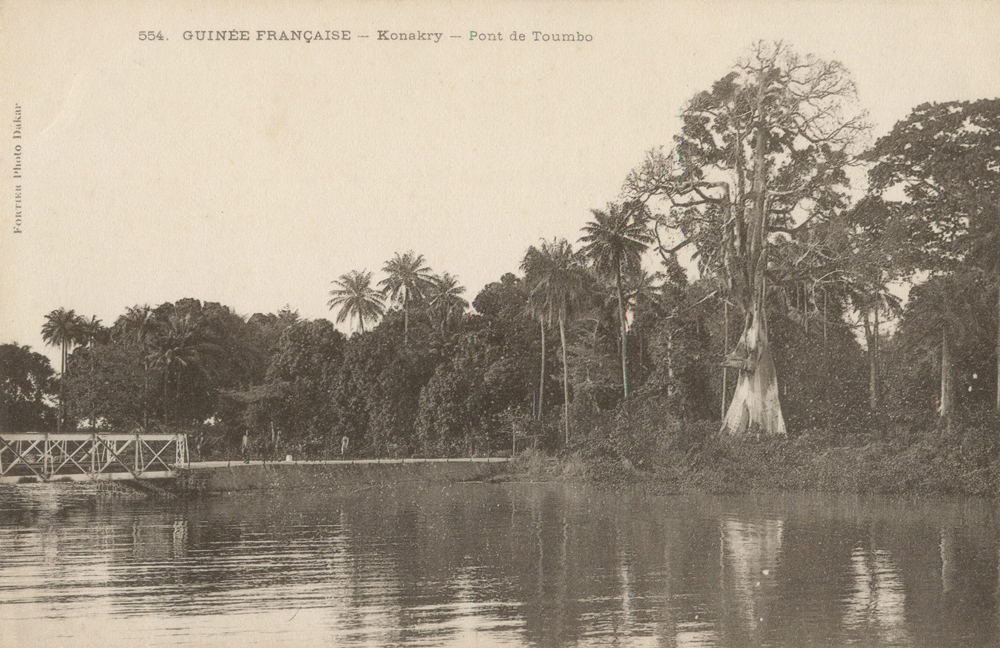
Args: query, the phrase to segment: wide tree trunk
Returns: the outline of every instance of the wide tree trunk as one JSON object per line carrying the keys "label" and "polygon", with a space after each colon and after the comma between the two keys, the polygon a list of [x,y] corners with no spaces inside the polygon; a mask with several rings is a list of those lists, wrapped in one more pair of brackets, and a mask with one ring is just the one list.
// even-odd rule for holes
{"label": "wide tree trunk", "polygon": [[624,398],[628,398],[627,346],[627,327],[624,303],[621,272],[619,267],[616,277],[616,283],[621,342],[620,344],[623,384]]}
{"label": "wide tree trunk", "polygon": [[[765,310],[767,257],[766,252],[766,159],[765,126],[760,122],[756,127],[754,150],[754,195],[752,220],[747,231],[751,250],[743,259],[746,280],[740,284],[744,293],[748,316],[745,321],[744,330],[731,358],[726,358],[726,363],[738,369],[738,379],[731,403],[724,419],[722,429],[732,435],[785,436],[786,430],[780,404],[776,373],[768,340]],[[764,106],[764,90],[762,84],[758,89],[758,107]]]}
{"label": "wide tree trunk", "polygon": [[563,374],[564,408],[564,419],[565,441],[568,446],[569,441],[570,428],[569,417],[569,395],[568,374],[567,353],[565,331],[565,323],[564,318],[560,318],[559,323],[562,356]]}
{"label": "wide tree trunk", "polygon": [[739,372],[734,394],[723,423],[723,431],[735,436],[750,434],[770,436],[782,436],[787,434],[780,404],[776,373],[768,341],[766,323],[762,307],[758,307],[748,320],[735,352],[738,359],[734,364]]}
{"label": "wide tree trunk", "polygon": [[537,403],[536,419],[540,420],[543,415],[544,392],[546,372],[546,345],[544,319],[539,317],[541,342],[540,382]]}

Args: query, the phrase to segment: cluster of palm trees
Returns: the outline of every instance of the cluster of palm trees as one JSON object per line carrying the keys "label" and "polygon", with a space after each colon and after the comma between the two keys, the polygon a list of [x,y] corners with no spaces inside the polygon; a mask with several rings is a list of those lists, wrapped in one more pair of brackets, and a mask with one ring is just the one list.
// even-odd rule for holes
{"label": "cluster of palm trees", "polygon": [[356,320],[358,332],[365,333],[366,324],[373,324],[383,317],[388,306],[396,305],[402,310],[404,319],[404,344],[408,344],[411,309],[418,304],[429,317],[431,325],[443,338],[446,334],[449,323],[468,309],[468,303],[462,296],[465,291],[458,278],[446,272],[436,276],[427,265],[424,256],[408,251],[402,254],[397,253],[382,266],[386,277],[373,286],[373,272],[352,270],[334,280],[328,305],[331,310],[338,308],[336,323]]}
{"label": "cluster of palm trees", "polygon": [[[616,299],[623,397],[627,399],[629,394],[627,351],[629,303],[637,297],[637,291],[628,287],[642,286],[648,288],[653,280],[641,267],[642,257],[654,240],[650,227],[651,217],[646,207],[637,201],[609,205],[606,210],[593,209],[591,219],[582,227],[581,248],[576,252],[566,239],[554,239],[529,247],[520,265],[529,289],[528,313],[539,322],[542,347],[540,384],[545,383],[545,328],[554,325],[558,327],[561,342],[563,398],[563,424],[567,444],[570,436],[569,405],[569,373],[566,334],[567,324],[581,313],[593,276],[613,286]],[[540,388],[537,416],[541,414],[544,389]]]}
{"label": "cluster of palm trees", "polygon": [[[539,393],[535,414],[539,419],[543,411],[546,374],[546,331],[557,328],[561,344],[564,429],[569,441],[570,359],[577,349],[568,349],[567,336],[572,337],[571,323],[588,328],[586,337],[596,348],[598,327],[610,332],[617,321],[622,396],[628,398],[630,373],[628,363],[629,313],[638,308],[644,293],[656,293],[655,279],[641,269],[642,257],[654,240],[648,211],[640,203],[625,203],[592,210],[592,219],[584,225],[577,249],[565,239],[554,239],[529,247],[521,263],[528,295],[526,315],[538,322],[542,346]],[[224,351],[201,310],[178,306],[153,309],[146,304],[131,307],[107,330],[95,316],[88,320],[62,307],[48,314],[42,332],[46,343],[62,348],[62,372],[65,376],[72,349],[104,340],[132,347],[142,363],[142,428],[148,428],[151,391],[158,388],[164,421],[171,406],[180,412],[182,381],[202,375],[208,378]],[[469,305],[458,277],[447,272],[433,273],[422,255],[409,251],[396,254],[381,267],[385,277],[376,282],[369,270],[351,270],[333,281],[328,307],[337,311],[336,323],[353,323],[360,334],[366,332],[393,308],[402,314],[404,346],[409,345],[411,324],[414,317],[446,342],[456,320],[468,313]],[[614,371],[600,370],[605,391],[615,388]],[[60,428],[66,416],[65,390],[60,386]],[[576,357],[574,369],[579,374],[587,360]],[[88,354],[93,372],[95,355]]]}
{"label": "cluster of palm trees", "polygon": [[60,347],[61,353],[59,417],[57,423],[60,432],[65,419],[64,381],[61,379],[66,376],[69,353],[75,346],[90,346],[105,337],[107,332],[97,317],[93,315],[88,319],[78,314],[73,310],[60,307],[50,312],[46,317],[41,331],[44,342],[49,346]]}
{"label": "cluster of palm trees", "polygon": [[[558,327],[561,342],[564,428],[567,443],[570,435],[569,406],[569,368],[567,348],[567,325],[581,314],[590,287],[596,283],[613,289],[617,317],[623,398],[629,396],[628,342],[630,305],[639,297],[636,293],[655,291],[654,278],[641,268],[642,257],[654,242],[650,213],[642,203],[634,202],[610,203],[605,210],[592,209],[592,219],[584,225],[578,251],[566,239],[553,239],[528,248],[521,265],[529,292],[528,314],[538,322],[542,344],[539,393],[535,416],[541,416],[546,378],[546,329]],[[421,305],[440,335],[445,336],[449,320],[469,307],[457,278],[448,273],[434,275],[422,255],[409,251],[403,254],[397,253],[382,266],[386,277],[374,285],[372,272],[364,270],[347,272],[334,281],[328,304],[330,309],[339,309],[336,322],[356,321],[359,333],[383,317],[388,306],[396,304],[403,312],[404,344],[408,344],[411,309],[416,304]]]}
{"label": "cluster of palm trees", "polygon": [[[47,345],[61,348],[61,370],[58,429],[61,430],[66,418],[67,401],[65,391],[65,383],[71,352],[78,347],[92,348],[96,344],[113,341],[137,345],[143,358],[144,381],[143,388],[143,429],[149,428],[148,408],[150,377],[153,372],[160,371],[163,377],[164,405],[169,399],[169,390],[172,385],[174,403],[179,399],[180,375],[183,370],[207,374],[211,365],[210,359],[223,353],[221,347],[213,342],[197,317],[189,313],[159,314],[147,305],[129,307],[111,329],[104,327],[97,317],[84,318],[71,309],[57,308],[47,315],[42,327],[42,337]],[[90,369],[94,369],[92,357]]]}
{"label": "cluster of palm trees", "polygon": [[129,308],[116,324],[116,332],[126,341],[137,345],[142,352],[144,381],[143,390],[143,428],[148,427],[149,378],[152,371],[162,371],[163,406],[171,399],[170,390],[172,385],[174,410],[180,397],[181,372],[188,371],[209,377],[213,359],[224,353],[222,348],[203,327],[201,320],[190,312],[172,312],[162,319],[149,305],[138,305]]}

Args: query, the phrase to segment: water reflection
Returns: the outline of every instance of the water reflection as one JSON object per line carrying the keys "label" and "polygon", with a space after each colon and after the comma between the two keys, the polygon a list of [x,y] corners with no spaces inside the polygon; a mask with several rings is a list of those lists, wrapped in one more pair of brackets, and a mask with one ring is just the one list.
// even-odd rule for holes
{"label": "water reflection", "polygon": [[899,572],[888,551],[865,549],[859,546],[853,552],[851,560],[853,587],[846,606],[844,622],[845,630],[849,637],[870,637],[882,644],[901,645],[911,645],[906,626],[905,593]]}
{"label": "water reflection", "polygon": [[99,500],[68,487],[36,486],[0,491],[0,628],[17,645],[244,645],[255,635],[265,645],[696,646],[737,645],[984,645],[996,643],[1000,581],[997,510],[986,501],[922,502],[828,496],[660,497],[614,494],[568,485],[466,485],[377,489],[348,493],[293,493],[277,497],[254,495],[172,502]]}
{"label": "water reflection", "polygon": [[737,616],[726,620],[734,631],[744,634],[741,643],[759,642],[757,635],[761,625],[771,616],[767,608],[773,597],[783,533],[783,522],[777,519],[764,519],[757,521],[749,521],[738,519],[725,519],[722,523],[722,536],[721,559],[723,566],[723,609]]}

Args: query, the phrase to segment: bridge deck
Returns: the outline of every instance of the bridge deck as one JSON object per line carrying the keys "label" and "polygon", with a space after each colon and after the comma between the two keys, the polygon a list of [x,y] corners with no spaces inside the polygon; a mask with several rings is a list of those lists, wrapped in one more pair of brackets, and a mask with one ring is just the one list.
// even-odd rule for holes
{"label": "bridge deck", "polygon": [[413,458],[391,459],[354,459],[332,460],[294,460],[290,462],[282,460],[272,461],[253,460],[246,464],[242,460],[220,461],[204,461],[192,462],[184,467],[193,470],[226,467],[273,465],[277,464],[286,465],[363,465],[441,463],[499,463],[508,462],[510,458],[500,457],[495,458],[483,457],[476,457],[472,458]]}
{"label": "bridge deck", "polygon": [[245,466],[280,465],[352,466],[367,465],[458,464],[504,463],[510,460],[502,457],[369,459],[365,458],[320,460],[272,461],[255,460],[245,463],[241,460],[189,462],[186,436],[182,434],[114,434],[97,432],[57,434],[28,433],[0,434],[0,483],[74,482],[159,479],[176,477],[179,469],[194,471],[222,468],[237,468]]}

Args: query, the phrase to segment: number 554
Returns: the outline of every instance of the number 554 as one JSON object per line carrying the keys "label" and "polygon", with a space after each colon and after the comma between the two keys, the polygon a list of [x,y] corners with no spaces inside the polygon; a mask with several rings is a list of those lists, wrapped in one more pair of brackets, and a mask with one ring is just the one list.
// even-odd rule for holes
{"label": "number 554", "polygon": [[139,40],[165,40],[161,31],[139,31]]}

